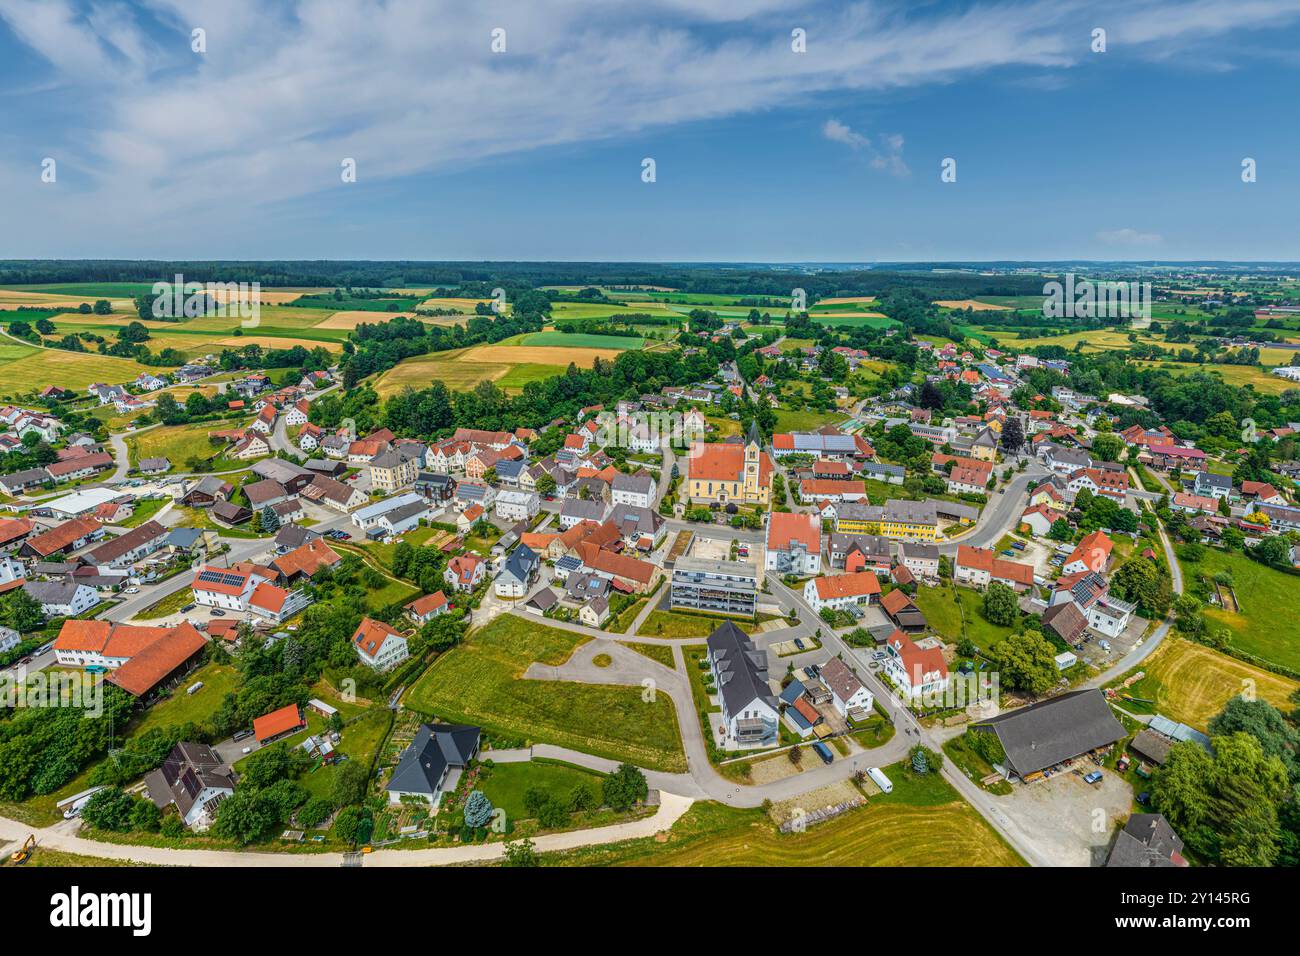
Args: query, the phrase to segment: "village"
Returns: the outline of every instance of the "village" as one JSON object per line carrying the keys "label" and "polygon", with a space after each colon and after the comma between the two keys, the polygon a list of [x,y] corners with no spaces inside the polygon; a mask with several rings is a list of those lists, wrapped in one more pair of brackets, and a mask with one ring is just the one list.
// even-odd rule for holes
{"label": "village", "polygon": [[[838,423],[765,436],[753,419],[743,432],[721,427],[717,406],[772,400],[769,374],[748,380],[729,362],[713,378],[579,410],[575,418],[504,431],[460,427],[438,441],[313,422],[315,403],[338,388],[336,367],[285,385],[258,371],[224,381],[225,414],[251,416],[245,425],[210,430],[212,457],[234,466],[224,473],[191,473],[165,457],[134,458],[120,433],[105,442],[64,428],[56,413],[11,406],[0,411],[9,447],[50,447],[50,464],[0,476],[8,514],[0,520],[3,591],[20,590],[32,624],[0,633],[0,650],[25,679],[42,671],[95,674],[146,708],[201,694],[213,663],[294,641],[307,611],[359,578],[386,600],[372,600],[348,640],[354,668],[394,707],[421,695],[437,661],[468,634],[548,627],[587,644],[548,679],[662,685],[678,726],[660,758],[636,770],[654,808],[664,792],[752,805],[774,799],[782,831],[811,809],[824,822],[893,790],[896,766],[944,765],[947,780],[1028,861],[1092,866],[1125,852],[1150,865],[1182,865],[1181,842],[1138,787],[1181,740],[1208,746],[1206,735],[1166,716],[1125,711],[1134,672],[1168,632],[1169,595],[1183,589],[1166,522],[1212,546],[1228,536],[1247,548],[1300,527],[1294,499],[1266,481],[1233,481],[1209,454],[1165,427],[1121,426],[1115,410],[1145,406],[1143,397],[1025,389],[1034,369],[1069,379],[1070,361],[917,341],[926,377],[864,400],[841,394]],[[333,692],[266,710],[222,740],[177,740],[160,768],[128,789],[198,834],[211,830],[256,753],[287,740],[320,766],[337,769],[351,736],[341,711],[357,704]],[[434,832],[445,798],[468,820],[461,781],[483,760],[519,760],[499,726],[485,731],[446,686],[428,693],[449,720],[404,722],[410,741],[377,782],[396,812],[356,832],[398,831],[397,844]],[[214,371],[200,364],[118,385],[90,385],[89,400],[135,412],[160,390],[203,382]],[[773,375],[814,374],[828,358],[854,370],[871,352],[842,345],[786,349],[749,339]],[[567,746],[557,752],[597,773],[626,767]],[[978,414],[948,414],[940,389],[961,386]],[[106,786],[63,798],[70,821]],[[1099,798],[1113,824],[1098,835],[1086,817]],[[302,816],[281,837],[302,840],[313,828]],[[685,433],[660,435],[659,420],[670,412]],[[696,334],[708,341],[745,331],[728,326]],[[52,385],[40,394],[54,408],[68,397]],[[806,746],[822,768],[797,760]]]}

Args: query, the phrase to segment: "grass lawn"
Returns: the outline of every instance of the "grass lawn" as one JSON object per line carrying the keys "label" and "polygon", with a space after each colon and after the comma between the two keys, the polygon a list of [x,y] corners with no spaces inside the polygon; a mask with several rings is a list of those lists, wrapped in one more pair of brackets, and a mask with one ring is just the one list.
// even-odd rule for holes
{"label": "grass lawn", "polygon": [[575,788],[581,785],[589,787],[599,803],[604,775],[566,763],[535,759],[527,762],[511,763],[497,763],[481,777],[479,787],[490,800],[494,808],[504,809],[509,820],[522,820],[532,817],[525,807],[524,798],[529,789],[539,789],[567,804],[568,797]]}
{"label": "grass lawn", "polygon": [[615,760],[626,760],[649,769],[681,772],[687,769],[672,701],[661,693],[651,702],[642,701],[640,688],[593,685],[562,681],[526,680],[521,676],[532,662],[562,665],[586,639],[574,633],[542,626],[506,613],[471,634],[466,642],[438,658],[411,689],[406,702],[409,708],[447,720],[478,724],[501,735],[536,742],[547,742]]}
{"label": "grass lawn", "polygon": [[802,431],[810,431],[815,430],[823,425],[836,423],[845,420],[847,416],[845,412],[839,410],[828,412],[816,410],[780,408],[775,411],[776,421],[775,430],[779,432]]}
{"label": "grass lawn", "polygon": [[634,651],[671,669],[675,669],[675,664],[672,647],[668,645],[652,644],[632,642],[618,642]]}
{"label": "grass lawn", "polygon": [[0,353],[0,397],[9,397],[36,391],[45,384],[54,384],[81,393],[92,383],[102,382],[118,383],[131,380],[148,368],[134,360],[100,355],[96,353],[80,353],[57,349],[39,349],[33,346],[25,346],[6,338]]}
{"label": "grass lawn", "polygon": [[171,461],[174,469],[186,470],[186,463],[195,458],[206,460],[218,452],[222,444],[209,441],[208,432],[236,427],[243,420],[233,420],[228,422],[217,421],[171,426],[160,426],[125,438],[131,464],[134,468],[142,458],[165,457]]}
{"label": "grass lawn", "polygon": [[914,599],[917,606],[925,615],[931,629],[950,642],[955,642],[965,633],[985,654],[995,645],[1013,632],[1014,628],[995,625],[984,618],[982,593],[970,589],[959,587],[932,587],[920,586]]}
{"label": "grass lawn", "polygon": [[1184,575],[1189,579],[1197,575],[1212,579],[1218,571],[1226,570],[1231,576],[1239,607],[1238,614],[1214,607],[1207,607],[1205,614],[1213,622],[1228,626],[1233,645],[1248,653],[1295,670],[1300,670],[1300,638],[1291,619],[1284,609],[1291,606],[1300,590],[1300,577],[1267,567],[1240,554],[1207,549],[1201,562],[1182,562]]}
{"label": "grass lawn", "polygon": [[[1123,689],[1123,678],[1111,684],[1121,696],[1127,695],[1138,700],[1118,700],[1118,705],[1133,713],[1159,713],[1204,731],[1210,719],[1219,713],[1228,701],[1252,685],[1257,696],[1284,711],[1290,711],[1289,696],[1300,684],[1286,678],[1259,669],[1200,644],[1170,636],[1135,670],[1144,672],[1146,676]],[[1139,703],[1147,700],[1154,702],[1150,704]]]}
{"label": "grass lawn", "polygon": [[700,866],[1020,866],[1024,862],[937,773],[916,778],[899,763],[883,769],[894,784],[894,792],[870,797],[867,805],[807,829],[804,833],[780,834],[763,810],[733,808],[713,802],[697,802],[671,830],[666,841],[647,838],[544,855],[542,865]]}
{"label": "grass lawn", "polygon": [[758,626],[755,622],[743,619],[692,613],[654,610],[646,618],[638,632],[639,636],[670,638],[706,637],[719,627],[724,621],[731,620],[745,633],[753,633]]}
{"label": "grass lawn", "polygon": [[131,517],[119,523],[122,526],[130,528],[136,527],[152,518],[169,503],[170,498],[157,498],[153,499],[137,500]]}
{"label": "grass lawn", "polygon": [[[189,723],[201,723],[220,707],[226,694],[234,690],[237,679],[237,672],[234,666],[209,663],[190,674],[181,685],[174,689],[170,697],[149,707],[128,729],[128,737],[133,738],[153,729]],[[187,688],[200,680],[203,687],[192,695],[185,692]]]}
{"label": "grass lawn", "polygon": [[581,348],[639,350],[644,346],[646,340],[637,336],[601,335],[583,333],[570,333],[559,331],[542,331],[528,334],[521,337],[519,344],[527,346],[539,346],[565,348]]}
{"label": "grass lawn", "polygon": [[643,608],[647,599],[643,597],[631,603],[614,619],[609,622],[607,630],[613,633],[626,633],[632,623]]}
{"label": "grass lawn", "polygon": [[194,601],[194,597],[192,587],[187,587],[166,596],[137,615],[142,619],[149,620],[163,617],[180,611],[181,608]]}
{"label": "grass lawn", "polygon": [[[375,707],[344,726],[338,748],[351,761],[360,762],[364,767],[369,765],[387,733],[390,723],[390,713],[385,707]],[[299,778],[299,782],[314,796],[329,797],[334,780],[343,764],[319,765]]]}

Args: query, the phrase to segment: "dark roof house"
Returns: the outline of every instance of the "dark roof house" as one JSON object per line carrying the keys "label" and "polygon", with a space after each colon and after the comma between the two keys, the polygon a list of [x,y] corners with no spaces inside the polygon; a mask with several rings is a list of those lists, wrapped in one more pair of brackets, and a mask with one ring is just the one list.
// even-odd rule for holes
{"label": "dark roof house", "polygon": [[1069,759],[1112,744],[1126,736],[1125,730],[1112,713],[1101,691],[1096,688],[1068,693],[1004,713],[973,725],[973,730],[996,733],[1006,753],[1006,763],[1022,780]]}

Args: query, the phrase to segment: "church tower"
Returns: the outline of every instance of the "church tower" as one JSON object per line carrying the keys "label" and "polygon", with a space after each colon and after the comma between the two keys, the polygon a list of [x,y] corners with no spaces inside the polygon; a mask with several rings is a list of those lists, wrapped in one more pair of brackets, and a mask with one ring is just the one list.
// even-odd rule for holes
{"label": "church tower", "polygon": [[747,433],[744,457],[744,496],[746,500],[757,500],[760,495],[759,470],[759,458],[761,446],[761,435],[755,421],[751,421],[749,429]]}

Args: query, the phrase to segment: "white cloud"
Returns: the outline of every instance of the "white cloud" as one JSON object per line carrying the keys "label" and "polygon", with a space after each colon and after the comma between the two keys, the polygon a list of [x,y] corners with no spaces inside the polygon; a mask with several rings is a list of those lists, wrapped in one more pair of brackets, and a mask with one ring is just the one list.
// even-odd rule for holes
{"label": "white cloud", "polygon": [[[187,213],[241,217],[250,209],[338,190],[340,159],[356,157],[360,183],[376,183],[542,148],[637,135],[674,124],[718,119],[801,103],[828,92],[874,93],[957,80],[1009,66],[1060,72],[1089,56],[1077,4],[985,0],[948,13],[932,5],[808,1],[789,13],[775,0],[555,0],[533,4],[467,4],[460,0],[289,0],[271,7],[255,1],[146,0],[127,11],[115,0],[0,0],[0,23],[49,62],[60,112],[82,120],[31,132],[38,150],[56,155],[94,205],[31,191],[15,196],[10,215],[56,228],[94,227],[110,238],[150,234]],[[1088,8],[1111,31],[1112,47],[1164,54],[1230,32],[1296,18],[1300,0],[1240,0],[1225,11],[1207,0],[1106,0]],[[902,133],[863,135],[835,119],[822,126],[823,136],[861,151],[874,168],[905,176]],[[508,31],[508,53],[489,52],[490,31],[499,25]],[[190,53],[190,29],[207,29],[208,53]],[[808,30],[807,53],[790,51],[790,29]]]}
{"label": "white cloud", "polygon": [[837,119],[831,118],[824,123],[822,129],[823,136],[828,140],[846,145],[855,151],[867,153],[871,167],[899,176],[909,175],[910,171],[902,157],[904,138],[901,134],[881,134],[874,143],[871,138],[854,130],[850,127]]}
{"label": "white cloud", "polygon": [[1096,233],[1096,238],[1102,242],[1110,245],[1125,246],[1148,246],[1160,244],[1164,241],[1160,234],[1142,232],[1127,227],[1110,231],[1103,231]]}

